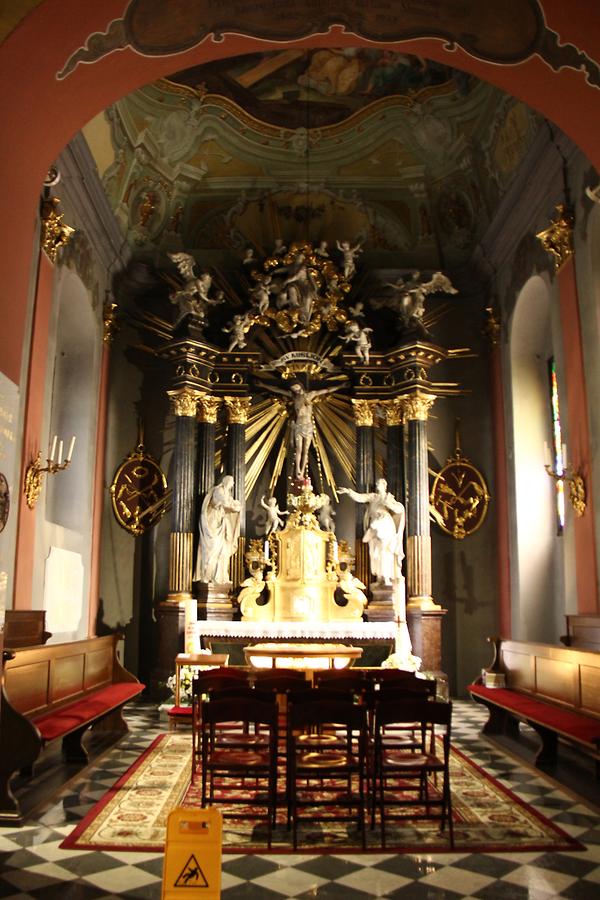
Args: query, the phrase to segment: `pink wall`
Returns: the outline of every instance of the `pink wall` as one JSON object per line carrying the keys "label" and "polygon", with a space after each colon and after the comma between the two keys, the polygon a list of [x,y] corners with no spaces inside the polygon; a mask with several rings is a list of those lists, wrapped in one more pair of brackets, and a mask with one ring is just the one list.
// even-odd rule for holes
{"label": "pink wall", "polygon": [[587,397],[581,337],[581,330],[574,263],[571,259],[558,274],[561,320],[563,339],[568,407],[568,433],[569,437],[568,454],[568,465],[583,474],[587,490],[587,509],[582,517],[573,516],[574,527],[577,580],[578,613],[598,612],[597,579],[593,505],[590,461],[591,457],[590,438],[587,413]]}
{"label": "pink wall", "polygon": [[509,525],[508,490],[508,482],[506,452],[506,433],[504,409],[504,395],[502,371],[501,348],[499,344],[490,351],[490,373],[493,423],[495,487],[494,503],[496,526],[497,557],[498,613],[498,631],[500,636],[508,638],[512,636],[510,572]]}
{"label": "pink wall", "polygon": [[[52,306],[54,269],[46,256],[40,252],[38,278],[33,319],[31,352],[26,391],[24,433],[21,475],[22,485],[27,465],[42,450],[42,465],[46,464],[48,447],[42,437],[48,346],[48,331]],[[19,511],[14,589],[14,607],[22,609],[41,608],[41,598],[32,598],[33,567],[34,563],[36,510],[28,507],[22,490],[19,495]],[[44,502],[44,485],[38,503]]]}

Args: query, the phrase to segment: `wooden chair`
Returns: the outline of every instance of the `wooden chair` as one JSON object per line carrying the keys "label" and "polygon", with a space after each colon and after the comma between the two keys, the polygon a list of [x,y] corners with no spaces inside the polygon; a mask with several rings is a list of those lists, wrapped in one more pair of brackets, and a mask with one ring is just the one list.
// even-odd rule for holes
{"label": "wooden chair", "polygon": [[202,707],[202,701],[204,697],[208,697],[209,691],[222,690],[233,687],[240,688],[250,688],[247,672],[234,669],[221,667],[221,668],[198,673],[192,681],[192,747],[191,770],[191,780],[194,784],[201,753],[200,738]]}
{"label": "wooden chair", "polygon": [[[373,817],[376,805],[380,816],[382,849],[386,847],[386,824],[388,820],[405,820],[438,819],[442,832],[448,824],[450,848],[454,847],[449,765],[452,707],[451,703],[418,699],[405,701],[385,700],[376,703],[375,711]],[[414,729],[416,722],[420,736],[417,746],[389,746],[386,742],[387,729],[391,726]],[[443,729],[441,755],[431,751],[428,739],[428,731],[437,725]],[[441,790],[431,785],[430,776],[442,776]],[[393,807],[402,811],[392,814],[387,811]]]}
{"label": "wooden chair", "polygon": [[[300,703],[290,703],[288,727],[288,828],[291,820],[293,832],[293,847],[297,849],[298,829],[301,818],[301,810],[318,806],[333,808],[335,813],[318,821],[356,820],[361,834],[362,846],[366,847],[365,822],[365,795],[364,786],[366,750],[366,708],[343,700],[314,699]],[[334,738],[332,742],[323,744],[322,736],[330,733]],[[344,816],[340,810],[347,810]],[[314,812],[310,817],[314,822]]]}
{"label": "wooden chair", "polygon": [[262,670],[258,670],[253,674],[253,678],[255,686],[260,688],[273,689],[280,693],[305,686],[308,686],[304,671],[291,669],[266,669]]}
{"label": "wooden chair", "polygon": [[366,685],[365,673],[361,670],[346,669],[338,670],[333,669],[314,672],[313,684],[318,688],[325,687],[338,690],[352,690],[359,694]]}
{"label": "wooden chair", "polygon": [[[264,790],[265,798],[267,830],[267,846],[271,848],[272,828],[276,816],[277,800],[277,769],[278,715],[276,703],[249,699],[241,697],[210,701],[203,705],[201,728],[202,804],[221,802],[227,806],[249,805],[248,796],[240,792],[244,778],[255,778],[255,796],[250,805],[263,805],[260,799]],[[251,737],[258,731],[269,734],[267,742],[258,746],[251,740],[246,740],[246,735]],[[224,812],[225,817],[247,819],[248,814],[246,809],[240,813]],[[237,740],[234,744],[229,741],[232,727],[239,726]],[[217,799],[214,792],[217,785],[222,797]]]}

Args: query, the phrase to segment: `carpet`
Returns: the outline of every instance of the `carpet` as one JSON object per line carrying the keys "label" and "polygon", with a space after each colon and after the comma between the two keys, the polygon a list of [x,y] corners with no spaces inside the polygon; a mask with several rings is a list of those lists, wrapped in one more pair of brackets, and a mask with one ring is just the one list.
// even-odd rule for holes
{"label": "carpet", "polygon": [[[190,786],[191,742],[190,734],[169,733],[158,737],[107,793],[88,813],[60,846],[72,849],[138,851],[163,851],[167,817],[175,806],[200,807],[200,779]],[[451,779],[454,820],[455,852],[499,852],[580,850],[582,845],[492,778],[454,747],[451,754]],[[329,853],[361,852],[359,834],[346,823],[322,823],[316,814],[314,820],[300,829],[298,852]],[[387,829],[386,852],[448,852],[448,841],[434,822],[390,823]],[[224,820],[223,853],[266,852],[266,827],[264,822],[252,822],[251,791],[248,791],[248,819]],[[291,833],[286,830],[283,809],[273,833],[272,852],[292,853]],[[380,851],[379,830],[367,828],[367,851]]]}

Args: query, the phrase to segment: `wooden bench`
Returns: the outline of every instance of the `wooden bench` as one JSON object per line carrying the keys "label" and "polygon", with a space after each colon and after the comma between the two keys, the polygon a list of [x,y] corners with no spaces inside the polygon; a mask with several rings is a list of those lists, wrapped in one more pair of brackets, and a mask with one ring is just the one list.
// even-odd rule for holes
{"label": "wooden bench", "polygon": [[11,649],[45,644],[52,633],[45,631],[45,610],[14,610],[10,609],[5,612],[4,641],[4,647]]}
{"label": "wooden bench", "polygon": [[580,649],[586,649],[600,652],[600,615],[585,614],[565,616],[567,627],[567,634],[560,638],[561,642],[568,647],[574,647]]}
{"label": "wooden bench", "polygon": [[39,646],[15,650],[4,664],[0,716],[0,823],[20,824],[22,817],[20,807],[10,788],[10,780],[17,771],[28,773],[46,743],[61,739],[65,762],[87,763],[87,755],[81,741],[88,728],[92,726],[122,734],[128,730],[121,712],[124,704],[142,691],[145,687],[120,664],[115,651],[120,635],[109,635],[74,642]]}
{"label": "wooden bench", "polygon": [[535,762],[538,767],[551,767],[556,764],[559,740],[575,745],[596,760],[596,772],[600,758],[600,653],[544,644],[490,638],[496,644],[496,657],[493,670],[505,673],[506,687],[487,687],[479,683],[469,684],[468,689],[473,699],[485,705],[489,712],[489,719],[483,729],[484,734],[518,738],[518,721],[527,722],[539,736],[542,743]]}

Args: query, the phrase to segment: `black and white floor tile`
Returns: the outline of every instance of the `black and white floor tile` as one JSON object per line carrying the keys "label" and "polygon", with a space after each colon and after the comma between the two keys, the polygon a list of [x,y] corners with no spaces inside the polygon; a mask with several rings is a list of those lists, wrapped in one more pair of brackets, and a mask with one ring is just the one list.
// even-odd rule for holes
{"label": "black and white floor tile", "polygon": [[[485,715],[474,703],[458,702],[455,706],[454,743],[499,780],[585,845],[585,851],[553,853],[509,853],[400,855],[389,853],[339,856],[295,855],[224,855],[222,869],[222,895],[225,900],[279,900],[283,898],[317,898],[321,900],[361,900],[372,897],[406,898],[410,900],[448,900],[452,898],[477,898],[481,900],[550,900],[559,896],[575,900],[598,900],[600,893],[600,810],[478,737]],[[59,849],[61,841],[158,733],[167,728],[155,707],[139,702],[128,711],[130,733],[83,771],[73,777],[20,828],[0,828],[0,900],[55,900],[92,900],[96,898],[160,898],[163,856],[157,853],[95,852]],[[52,767],[36,777],[28,790],[39,798]]]}

